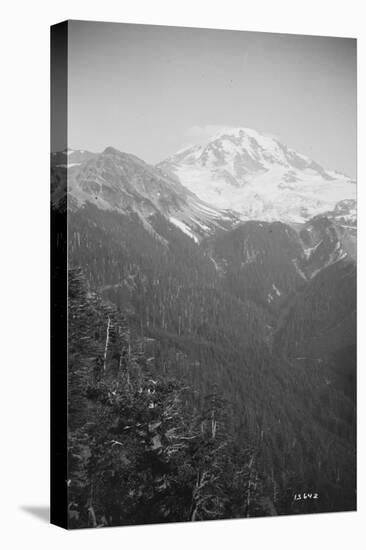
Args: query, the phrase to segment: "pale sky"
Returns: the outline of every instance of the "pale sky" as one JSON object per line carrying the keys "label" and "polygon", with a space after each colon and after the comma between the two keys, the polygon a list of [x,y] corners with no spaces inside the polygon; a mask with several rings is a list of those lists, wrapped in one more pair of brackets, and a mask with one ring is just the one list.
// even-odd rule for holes
{"label": "pale sky", "polygon": [[356,178],[356,39],[289,35],[108,23],[71,21],[69,25],[69,147],[98,152],[110,145],[139,157],[150,163],[157,163],[186,145],[203,142],[222,127],[247,127],[278,137],[283,143],[312,158],[326,168],[338,170]]}

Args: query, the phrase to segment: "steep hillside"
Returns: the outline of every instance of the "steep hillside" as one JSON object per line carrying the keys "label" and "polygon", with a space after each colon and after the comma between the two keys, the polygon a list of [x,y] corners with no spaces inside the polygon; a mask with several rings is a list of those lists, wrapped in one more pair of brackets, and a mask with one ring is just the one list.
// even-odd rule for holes
{"label": "steep hillside", "polygon": [[245,222],[232,231],[219,235],[211,241],[212,255],[223,277],[223,283],[227,289],[241,299],[250,299],[255,301],[258,305],[274,314],[280,310],[288,295],[303,285],[305,276],[298,266],[303,264],[304,256],[303,249],[299,238],[295,230],[285,224],[278,222],[270,223],[269,222]]}
{"label": "steep hillside", "polygon": [[[331,354],[350,346],[356,347],[356,272],[355,265],[351,262],[339,261],[316,274],[306,286],[294,296],[288,305],[278,330],[276,344],[288,357],[300,358],[300,360],[311,358],[320,362],[330,358]],[[350,361],[355,357],[352,353]]]}

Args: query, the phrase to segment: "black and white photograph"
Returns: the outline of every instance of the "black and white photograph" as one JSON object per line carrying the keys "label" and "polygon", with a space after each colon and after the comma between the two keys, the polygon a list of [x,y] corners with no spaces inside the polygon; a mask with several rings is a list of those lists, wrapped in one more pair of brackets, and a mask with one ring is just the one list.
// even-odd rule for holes
{"label": "black and white photograph", "polygon": [[366,509],[364,364],[365,358],[366,267],[364,254],[366,45],[362,2],[355,0],[270,1],[170,0],[66,0],[55,2],[15,0],[2,6],[1,59],[2,144],[1,277],[2,346],[0,547],[6,549],[99,550],[231,550],[362,550]]}
{"label": "black and white photograph", "polygon": [[53,335],[64,340],[66,363],[57,363],[63,370],[65,383],[54,391],[66,391],[67,437],[65,526],[71,529],[352,511],[356,510],[356,39],[72,20],[63,24],[65,65],[54,55],[53,84],[66,89],[65,109],[55,106],[51,161],[51,205],[54,234],[65,264],[54,259],[55,290],[66,281],[67,301],[56,298],[56,313],[66,307],[67,330]]}

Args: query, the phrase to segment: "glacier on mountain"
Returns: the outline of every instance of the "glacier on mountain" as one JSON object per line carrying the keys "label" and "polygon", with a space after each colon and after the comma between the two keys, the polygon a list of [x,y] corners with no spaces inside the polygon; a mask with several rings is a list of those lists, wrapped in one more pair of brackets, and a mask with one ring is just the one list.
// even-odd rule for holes
{"label": "glacier on mountain", "polygon": [[278,220],[289,223],[301,223],[323,212],[333,210],[336,204],[346,199],[354,201],[356,194],[356,183],[345,175],[325,169],[313,160],[281,143],[278,139],[247,128],[237,128],[224,130],[210,139],[206,145],[187,147],[158,165],[161,169],[178,177],[182,184],[193,192],[202,200],[221,210],[229,210],[239,214],[242,220],[259,219],[267,221]]}

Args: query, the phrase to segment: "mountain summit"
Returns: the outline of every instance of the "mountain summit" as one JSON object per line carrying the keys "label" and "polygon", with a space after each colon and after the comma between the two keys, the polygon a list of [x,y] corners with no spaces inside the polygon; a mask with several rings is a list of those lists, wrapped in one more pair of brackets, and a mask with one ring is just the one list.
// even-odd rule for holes
{"label": "mountain summit", "polygon": [[356,189],[355,182],[345,175],[325,169],[313,160],[284,145],[277,139],[247,128],[231,128],[214,135],[206,145],[189,147],[180,151],[159,164],[159,169],[178,177],[183,185],[192,191],[200,198],[221,209],[231,210],[239,214],[243,220],[256,219],[269,221],[278,220],[290,223],[302,223],[314,216],[333,209],[337,202],[347,199],[355,199]]}

